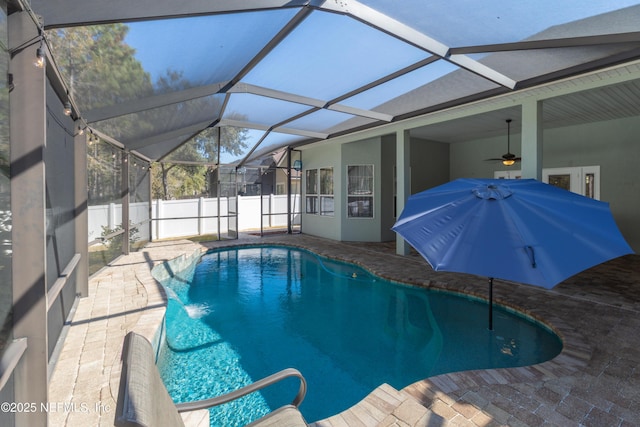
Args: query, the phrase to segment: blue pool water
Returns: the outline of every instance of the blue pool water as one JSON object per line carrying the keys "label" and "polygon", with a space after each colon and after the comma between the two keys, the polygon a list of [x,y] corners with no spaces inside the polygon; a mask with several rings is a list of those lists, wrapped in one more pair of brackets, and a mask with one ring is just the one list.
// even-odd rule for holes
{"label": "blue pool water", "polygon": [[[387,383],[399,389],[429,376],[462,370],[530,365],[551,359],[560,352],[562,345],[557,336],[539,324],[498,307],[494,308],[494,332],[487,329],[488,306],[484,302],[450,293],[432,291],[385,281],[354,265],[329,260],[303,250],[279,247],[253,247],[214,251],[205,254],[197,265],[178,274],[164,284],[169,298],[166,321],[166,339],[158,360],[163,379],[172,397],[178,402],[207,398],[233,390],[286,367],[298,368],[308,381],[308,393],[300,409],[309,423],[340,412],[355,404],[380,384]],[[211,416],[211,426],[240,426],[292,400],[298,388],[297,380],[290,379],[283,384],[213,410]]]}

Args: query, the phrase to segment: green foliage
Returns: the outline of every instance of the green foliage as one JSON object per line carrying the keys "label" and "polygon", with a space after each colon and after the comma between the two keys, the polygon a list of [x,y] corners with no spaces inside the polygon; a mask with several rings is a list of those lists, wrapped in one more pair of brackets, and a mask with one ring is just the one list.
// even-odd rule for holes
{"label": "green foliage", "polygon": [[[47,35],[58,65],[72,95],[81,111],[125,103],[137,99],[165,93],[180,91],[194,87],[194,83],[184,78],[181,72],[169,69],[154,83],[135,56],[135,50],[124,42],[130,28],[125,24],[106,24],[93,26],[48,30]],[[205,195],[211,167],[171,163],[180,162],[218,164],[218,129],[207,128],[180,147],[163,161],[169,162],[153,169],[153,198],[172,199]],[[99,129],[117,140],[125,141],[133,135],[140,137],[154,136],[163,132],[180,128],[185,117],[202,116],[202,111],[211,111],[211,122],[222,108],[220,97],[206,96],[191,100],[148,110],[100,122]],[[89,193],[92,204],[108,202],[120,198],[120,157],[111,158],[113,154],[105,143],[89,148]],[[237,157],[247,151],[247,129],[226,126],[220,130],[220,151]],[[244,118],[232,115],[228,117],[240,121]]]}
{"label": "green foliage", "polygon": [[[166,162],[154,166],[152,176],[152,198],[166,200],[209,195],[207,186],[215,169],[215,166],[191,165],[170,162],[186,162],[216,164],[218,160],[217,154],[218,128],[207,128],[168,156]],[[234,127],[222,127],[220,131],[221,146],[220,151],[237,157],[247,151],[247,129]]]}
{"label": "green foliage", "polygon": [[[121,254],[122,252],[123,242],[125,235],[124,233],[118,234],[109,238],[106,237],[112,234],[123,230],[122,224],[121,224],[112,229],[108,226],[101,226],[102,230],[101,236],[104,240],[103,243],[106,249],[108,259],[112,259]],[[128,239],[130,247],[139,240],[138,234],[139,230],[130,223]]]}
{"label": "green foliage", "polygon": [[152,198],[167,200],[202,196],[206,195],[206,185],[207,181],[208,167],[204,166],[172,164],[160,163],[152,168]]}
{"label": "green foliage", "polygon": [[117,201],[121,198],[121,157],[118,150],[109,144],[99,141],[88,144],[87,152],[88,197],[90,205],[104,204]]}
{"label": "green foliage", "polygon": [[126,44],[124,40],[129,30],[126,24],[109,24],[96,26],[78,27],[47,31],[47,36],[60,69],[72,94],[83,110],[121,103],[141,97],[151,95],[153,91],[150,76],[134,56],[135,50]]}

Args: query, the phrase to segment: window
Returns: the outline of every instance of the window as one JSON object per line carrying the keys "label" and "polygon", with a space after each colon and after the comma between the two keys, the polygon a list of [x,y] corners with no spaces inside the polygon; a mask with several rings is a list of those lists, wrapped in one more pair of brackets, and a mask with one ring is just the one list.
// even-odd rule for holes
{"label": "window", "polygon": [[333,168],[322,168],[318,169],[306,170],[306,214],[316,214],[334,216],[334,211]]}
{"label": "window", "polygon": [[[600,165],[588,166],[557,168],[544,168],[542,171],[542,181],[560,188],[580,194],[584,196],[598,200],[600,199]],[[511,170],[509,171],[494,171],[494,178],[507,179],[521,179],[521,170]]]}
{"label": "window", "polygon": [[334,200],[333,193],[334,195],[333,184],[333,168],[324,168],[320,170],[320,214],[325,215],[334,216]]}
{"label": "window", "polygon": [[311,169],[306,171],[306,214],[318,214],[318,185],[317,181],[318,169]]}
{"label": "window", "polygon": [[361,218],[373,218],[373,165],[351,165],[347,167],[347,174],[348,186],[347,193],[348,217]]}

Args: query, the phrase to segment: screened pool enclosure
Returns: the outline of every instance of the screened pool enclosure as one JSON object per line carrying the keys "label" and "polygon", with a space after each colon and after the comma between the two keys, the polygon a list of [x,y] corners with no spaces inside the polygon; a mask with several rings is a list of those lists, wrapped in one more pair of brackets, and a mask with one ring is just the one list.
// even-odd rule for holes
{"label": "screened pool enclosure", "polygon": [[[156,1],[151,8],[139,4],[106,9],[73,3],[43,1],[32,6],[44,19],[43,49],[51,52],[49,60],[61,81],[55,86],[62,103],[68,104],[78,132],[86,132],[89,142],[98,141],[137,159],[128,168],[130,187],[117,186],[118,176],[105,177],[99,164],[111,163],[123,173],[128,157],[89,163],[89,181],[113,181],[114,197],[129,188],[130,203],[193,197],[226,197],[207,213],[167,215],[166,219],[141,205],[128,209],[113,209],[107,222],[99,223],[102,233],[89,230],[104,265],[119,253],[126,234],[132,248],[139,247],[155,235],[150,220],[165,221],[165,229],[187,219],[219,222],[210,231],[234,238],[238,232],[238,203],[222,187],[239,186],[232,194],[276,194],[275,187],[293,196],[284,210],[273,212],[261,203],[262,216],[282,215],[290,232],[300,224],[300,173],[291,167],[296,160],[303,165],[301,155],[287,156],[292,148],[518,90],[633,58],[638,54],[637,7],[633,2],[584,5],[526,5],[514,10],[494,1],[480,11],[444,2],[404,2],[401,8],[392,2],[272,1],[193,3],[176,8]],[[89,186],[89,205],[108,206],[107,194],[96,195]],[[152,190],[135,191],[150,185],[149,178],[156,183]],[[155,162],[153,174],[143,173]],[[169,180],[178,181],[172,190]],[[193,182],[201,175],[204,183]],[[156,224],[156,237],[162,236]]]}
{"label": "screened pool enclosure", "polygon": [[[259,233],[276,226],[288,231],[347,229],[346,220],[356,217],[360,226],[370,219],[380,220],[379,205],[387,203],[389,211],[400,212],[411,191],[411,138],[442,142],[446,148],[446,180],[452,176],[460,143],[472,135],[503,136],[505,114],[515,119],[512,130],[522,136],[523,175],[539,176],[542,166],[541,130],[640,116],[640,5],[631,0],[506,2],[490,0],[479,6],[469,1],[313,0],[197,0],[178,2],[163,0],[11,0],[2,0],[0,35],[2,66],[7,79],[0,86],[0,231],[3,249],[0,253],[1,401],[48,402],[47,384],[68,319],[77,300],[88,294],[88,276],[124,253],[138,249],[186,220],[198,233],[233,239],[240,232],[241,200],[257,196],[257,204],[244,210],[260,212],[257,225],[246,226]],[[356,141],[362,144],[353,157],[370,152],[370,140],[394,142],[384,156],[392,173],[366,162],[351,162],[339,144]],[[0,413],[0,425],[47,425],[47,412]],[[371,181],[364,189],[347,187],[348,175],[357,171]],[[188,199],[199,203],[192,213],[170,204]],[[638,230],[634,213],[624,214],[628,230]],[[619,168],[620,182],[636,174],[632,168]],[[305,181],[317,172],[318,188]]]}

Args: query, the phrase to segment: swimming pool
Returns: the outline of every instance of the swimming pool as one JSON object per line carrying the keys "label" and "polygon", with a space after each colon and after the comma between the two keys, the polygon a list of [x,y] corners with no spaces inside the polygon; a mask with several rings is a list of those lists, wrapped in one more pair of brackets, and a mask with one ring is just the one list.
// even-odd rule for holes
{"label": "swimming pool", "polygon": [[[461,370],[524,366],[552,359],[563,347],[557,336],[541,325],[499,307],[494,309],[494,332],[487,329],[487,306],[485,302],[451,293],[426,290],[383,280],[354,265],[330,260],[297,248],[260,246],[216,250],[203,255],[200,261],[163,283],[169,297],[166,319],[166,337],[157,362],[169,393],[178,402],[210,397],[235,389],[286,367],[297,367],[308,381],[308,393],[300,409],[309,423],[328,417],[355,404],[379,385],[386,382],[399,389],[426,377]],[[212,410],[211,425],[243,425],[274,408],[291,401],[299,384],[291,382]]]}

